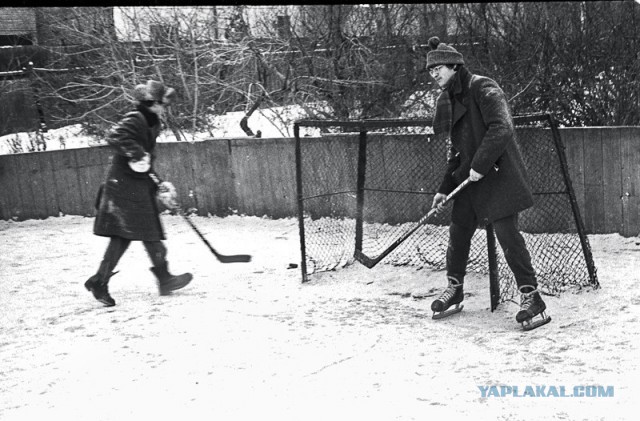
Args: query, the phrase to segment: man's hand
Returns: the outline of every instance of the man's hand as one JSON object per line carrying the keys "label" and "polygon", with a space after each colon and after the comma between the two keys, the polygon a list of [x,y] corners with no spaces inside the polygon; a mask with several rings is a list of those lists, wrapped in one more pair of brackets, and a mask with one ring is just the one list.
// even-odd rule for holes
{"label": "man's hand", "polygon": [[471,168],[469,177],[472,182],[476,182],[483,178],[485,176],[481,174],[472,169]]}
{"label": "man's hand", "polygon": [[447,195],[442,193],[436,193],[436,194],[433,199],[432,205],[432,209],[436,209],[436,213],[440,213],[443,209],[442,203],[446,200]]}

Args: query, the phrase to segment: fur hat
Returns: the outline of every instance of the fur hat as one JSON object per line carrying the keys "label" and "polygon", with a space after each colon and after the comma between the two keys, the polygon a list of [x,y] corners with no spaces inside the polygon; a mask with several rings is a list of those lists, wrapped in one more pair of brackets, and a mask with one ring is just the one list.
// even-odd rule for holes
{"label": "fur hat", "polygon": [[135,100],[139,102],[146,101],[156,101],[164,103],[166,105],[170,104],[175,99],[176,91],[172,88],[166,87],[160,82],[153,80],[149,80],[144,84],[139,84],[134,89],[133,96]]}
{"label": "fur hat", "polygon": [[441,43],[438,37],[433,37],[429,39],[428,44],[431,49],[427,55],[427,70],[439,65],[456,64],[464,65],[463,55],[452,47],[444,43]]}

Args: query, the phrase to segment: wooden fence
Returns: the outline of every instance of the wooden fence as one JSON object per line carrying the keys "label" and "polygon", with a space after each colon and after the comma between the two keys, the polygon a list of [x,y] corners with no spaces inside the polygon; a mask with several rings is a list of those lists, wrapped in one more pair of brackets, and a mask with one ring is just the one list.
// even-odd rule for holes
{"label": "wooden fence", "polygon": [[565,145],[570,174],[587,233],[619,233],[625,236],[637,236],[640,231],[640,127],[599,127],[597,128],[569,128],[560,130],[561,136]]}
{"label": "wooden fence", "polygon": [[[297,211],[296,198],[294,140],[289,138],[275,139],[215,139],[194,143],[158,143],[159,158],[155,169],[164,178],[174,183],[184,204],[197,207],[201,215],[216,215],[223,216],[233,213],[281,218],[295,216]],[[581,214],[588,233],[619,233],[625,236],[636,236],[640,231],[640,127],[607,127],[559,129],[565,145],[570,174]],[[64,214],[92,216],[96,213],[93,206],[98,186],[104,180],[111,152],[108,146],[0,156],[0,220],[42,218]],[[318,164],[331,157],[318,157]],[[192,190],[193,200],[188,197]]]}

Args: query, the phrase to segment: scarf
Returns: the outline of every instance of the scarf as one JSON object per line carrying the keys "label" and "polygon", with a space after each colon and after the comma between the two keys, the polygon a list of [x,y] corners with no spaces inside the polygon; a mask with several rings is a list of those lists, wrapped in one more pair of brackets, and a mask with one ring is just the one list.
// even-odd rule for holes
{"label": "scarf", "polygon": [[442,91],[437,100],[433,125],[434,134],[437,141],[441,141],[450,142],[452,122],[452,106],[451,93],[449,87],[448,87]]}
{"label": "scarf", "polygon": [[160,125],[160,121],[158,116],[154,113],[149,110],[149,108],[141,104],[140,104],[136,106],[136,110],[142,113],[146,120],[149,127],[153,127],[157,125],[159,126]]}
{"label": "scarf", "polygon": [[435,140],[444,142],[448,147],[451,146],[451,132],[453,121],[453,103],[452,99],[455,93],[461,92],[461,81],[467,71],[463,66],[450,80],[443,90],[436,101],[435,114],[433,123],[433,127]]}

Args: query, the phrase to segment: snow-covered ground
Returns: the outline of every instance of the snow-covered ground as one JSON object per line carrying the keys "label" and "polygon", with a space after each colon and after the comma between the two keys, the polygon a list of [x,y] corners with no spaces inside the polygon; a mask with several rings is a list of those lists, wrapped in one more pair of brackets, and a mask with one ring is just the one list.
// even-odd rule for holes
{"label": "snow-covered ground", "polygon": [[[96,271],[108,240],[91,234],[93,219],[69,216],[19,222],[0,222],[0,419],[5,420],[321,420],[636,420],[639,388],[640,306],[639,274],[640,246],[616,234],[589,236],[602,288],[596,291],[545,297],[552,323],[530,332],[522,332],[514,319],[518,306],[508,301],[491,314],[485,276],[472,275],[467,282],[464,312],[440,321],[431,320],[430,301],[445,283],[443,273],[380,265],[370,270],[358,264],[312,277],[311,282],[302,285],[299,269],[288,269],[300,260],[297,220],[272,220],[254,217],[192,218],[222,254],[249,253],[254,257],[250,264],[219,264],[186,223],[177,216],[163,215],[172,273],[193,272],[194,282],[171,296],[159,298],[143,246],[134,242],[123,258],[109,288],[118,305],[106,309],[83,288],[84,281]],[[613,386],[613,397],[546,397],[482,396],[481,387],[518,386],[521,395],[528,386],[572,392],[574,386]]]}

